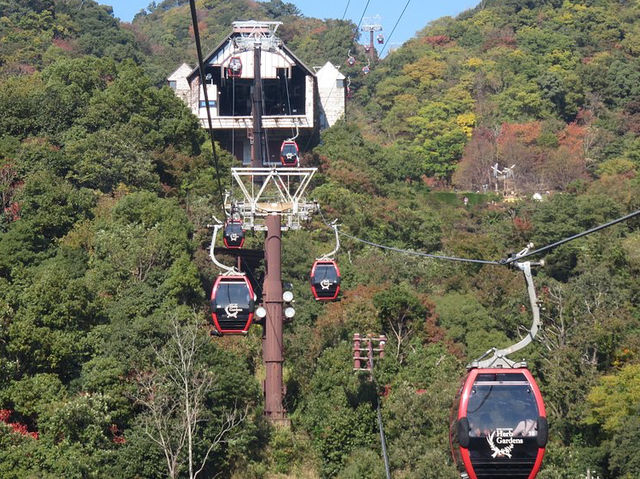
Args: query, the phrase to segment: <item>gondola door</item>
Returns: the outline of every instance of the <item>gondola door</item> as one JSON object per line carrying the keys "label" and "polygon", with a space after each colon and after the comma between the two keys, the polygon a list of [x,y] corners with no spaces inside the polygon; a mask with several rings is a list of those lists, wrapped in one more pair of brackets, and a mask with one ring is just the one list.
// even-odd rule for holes
{"label": "gondola door", "polygon": [[495,479],[499,478],[520,479],[534,479],[541,465],[548,436],[548,428],[545,409],[542,397],[534,378],[527,368],[507,368],[485,369],[479,368],[471,370],[463,386],[458,409],[456,432],[460,456],[470,479]]}

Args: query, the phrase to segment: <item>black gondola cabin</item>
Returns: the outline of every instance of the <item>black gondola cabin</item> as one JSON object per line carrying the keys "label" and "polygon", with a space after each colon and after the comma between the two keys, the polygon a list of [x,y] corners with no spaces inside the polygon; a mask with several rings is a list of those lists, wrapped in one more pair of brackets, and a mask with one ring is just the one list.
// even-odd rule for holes
{"label": "black gondola cabin", "polygon": [[283,142],[281,146],[280,158],[282,166],[298,166],[299,155],[299,151],[297,143],[293,141],[288,140]]}
{"label": "black gondola cabin", "polygon": [[384,36],[382,34],[378,34],[377,37],[377,43],[379,44],[383,44],[384,42]]}
{"label": "black gondola cabin", "polygon": [[337,264],[334,260],[316,260],[313,265],[310,278],[311,282],[311,287],[314,298],[317,300],[331,301],[336,299],[339,293],[340,287],[340,273]]}
{"label": "black gondola cabin", "polygon": [[237,220],[229,220],[225,225],[223,233],[223,242],[225,247],[235,249],[242,248],[245,239],[244,232],[241,221]]}
{"label": "black gondola cabin", "polygon": [[459,448],[454,451],[454,459],[464,467],[470,479],[493,479],[498,478],[521,479],[534,479],[540,469],[548,436],[548,427],[544,403],[539,389],[529,370],[525,368],[503,369],[491,369],[477,368],[470,371],[461,390],[455,429],[455,435]]}
{"label": "black gondola cabin", "polygon": [[218,276],[212,290],[211,299],[211,307],[213,324],[218,333],[223,334],[242,334],[246,333],[251,325],[254,314],[254,306],[255,298],[253,288],[245,275],[232,275],[228,276]]}

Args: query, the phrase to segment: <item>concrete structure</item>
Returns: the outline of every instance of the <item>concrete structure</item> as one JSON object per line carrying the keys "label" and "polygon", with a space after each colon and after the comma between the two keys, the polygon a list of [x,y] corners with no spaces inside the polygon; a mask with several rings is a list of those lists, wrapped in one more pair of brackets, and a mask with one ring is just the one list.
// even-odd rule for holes
{"label": "concrete structure", "polygon": [[192,69],[188,64],[184,63],[167,78],[168,84],[174,91],[177,96],[186,103],[189,103],[191,93],[190,86],[187,80],[187,76],[191,73]]}
{"label": "concrete structure", "polygon": [[345,112],[345,77],[332,63],[328,62],[315,73],[316,74],[320,104],[320,128],[326,128],[331,126],[343,116]]}
{"label": "concrete structure", "polygon": [[[318,76],[291,52],[275,34],[280,22],[241,21],[233,23],[233,31],[204,58],[207,94],[216,138],[224,148],[232,152],[247,165],[251,162],[251,145],[253,140],[252,103],[254,76],[254,48],[260,44],[260,75],[262,79],[263,105],[262,127],[265,133],[269,163],[279,163],[279,154],[282,141],[298,135],[296,139],[301,148],[312,143],[320,129],[333,125],[345,111],[345,93],[344,76],[329,62],[318,71]],[[168,78],[169,84],[200,120],[203,127],[208,128],[204,91],[201,85],[199,67],[187,71],[188,66],[184,64]]]}

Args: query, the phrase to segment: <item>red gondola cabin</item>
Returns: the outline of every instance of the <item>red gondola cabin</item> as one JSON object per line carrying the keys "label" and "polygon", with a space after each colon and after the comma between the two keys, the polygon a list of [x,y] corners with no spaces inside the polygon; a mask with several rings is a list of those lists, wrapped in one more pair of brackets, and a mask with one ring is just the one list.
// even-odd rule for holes
{"label": "red gondola cabin", "polygon": [[379,44],[383,44],[384,42],[384,36],[382,34],[378,34],[377,37],[377,43]]}
{"label": "red gondola cabin", "polygon": [[232,78],[237,78],[241,77],[242,73],[242,63],[240,57],[231,57],[228,66],[228,76]]}
{"label": "red gondola cabin", "polygon": [[242,248],[245,239],[244,232],[242,226],[242,222],[238,220],[229,220],[225,225],[223,232],[223,242],[225,247],[235,249]]}
{"label": "red gondola cabin", "polygon": [[544,403],[539,389],[529,370],[525,368],[502,368],[490,369],[479,368],[471,370],[461,390],[454,436],[459,448],[453,457],[459,464],[460,460],[470,479],[492,479],[496,478],[525,479],[534,479],[540,468],[544,454],[548,436],[548,427]]}
{"label": "red gondola cabin", "polygon": [[316,300],[327,301],[335,300],[339,294],[340,286],[340,273],[337,264],[334,260],[316,260],[313,265],[310,278],[311,282],[311,287],[313,295]]}
{"label": "red gondola cabin", "polygon": [[298,146],[296,142],[291,140],[285,140],[281,146],[280,158],[282,166],[298,166],[299,158],[299,151]]}
{"label": "red gondola cabin", "polygon": [[255,298],[253,288],[245,275],[233,275],[229,276],[218,276],[212,290],[211,303],[212,318],[214,326],[218,333],[223,334],[245,334],[251,325],[254,314],[254,306]]}

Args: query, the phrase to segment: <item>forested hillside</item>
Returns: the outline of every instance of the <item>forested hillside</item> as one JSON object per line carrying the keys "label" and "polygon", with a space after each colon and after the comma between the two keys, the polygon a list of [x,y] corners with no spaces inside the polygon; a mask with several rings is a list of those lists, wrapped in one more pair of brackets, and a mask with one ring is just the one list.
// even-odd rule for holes
{"label": "forested hillside", "polygon": [[[449,414],[468,362],[492,347],[503,347],[523,337],[531,322],[525,283],[520,272],[503,266],[447,262],[381,250],[344,236],[338,258],[342,275],[341,300],[324,305],[312,300],[308,274],[313,260],[334,248],[333,234],[319,215],[303,230],[283,234],[283,280],[294,284],[296,317],[285,325],[285,379],[290,428],[274,428],[262,416],[261,326],[253,326],[247,337],[210,337],[209,291],[218,272],[208,257],[211,215],[220,211],[220,188],[230,188],[229,167],[238,164],[231,154],[219,149],[221,176],[217,178],[207,137],[188,108],[162,82],[181,62],[197,63],[187,1],[165,0],[121,25],[109,9],[91,0],[0,0],[0,478],[90,478],[221,477],[226,478],[384,478],[376,420],[376,396],[380,397],[393,478],[459,478],[449,452]],[[440,18],[362,75],[364,53],[353,38],[356,25],[345,21],[304,18],[293,4],[270,1],[197,1],[204,50],[212,50],[238,19],[279,19],[281,39],[309,66],[331,60],[350,76],[354,97],[347,102],[347,118],[323,133],[321,143],[305,152],[302,165],[319,167],[311,191],[327,220],[338,219],[344,232],[361,239],[407,250],[489,260],[502,259],[533,241],[537,248],[640,209],[640,5],[620,0],[487,0],[456,18]],[[591,469],[602,478],[640,478],[640,285],[640,222],[635,218],[552,250],[534,276],[542,304],[543,331],[523,354],[546,399],[550,442],[538,479],[576,479]],[[384,334],[389,338],[384,359],[376,362],[377,387],[352,371],[352,334]],[[515,167],[506,201],[491,172],[494,164]],[[249,233],[246,246],[261,249],[263,233]],[[345,62],[350,49],[361,61],[350,68]],[[187,402],[192,408],[186,426],[182,418]]]}

